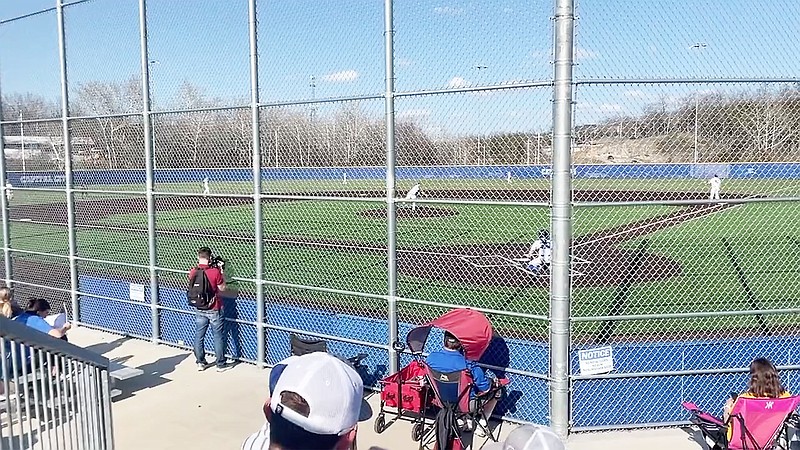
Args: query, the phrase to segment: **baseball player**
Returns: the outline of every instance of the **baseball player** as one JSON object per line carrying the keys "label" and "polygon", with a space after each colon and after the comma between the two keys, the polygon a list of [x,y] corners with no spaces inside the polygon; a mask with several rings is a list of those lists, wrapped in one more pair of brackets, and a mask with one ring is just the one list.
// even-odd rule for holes
{"label": "baseball player", "polygon": [[527,268],[534,273],[539,273],[550,265],[552,254],[550,236],[548,231],[543,229],[539,231],[539,237],[531,246],[524,258],[528,259]]}
{"label": "baseball player", "polygon": [[7,181],[5,186],[6,190],[6,197],[8,202],[12,201],[13,195],[13,187],[9,180]]}
{"label": "baseball player", "polygon": [[506,177],[508,185],[512,183],[512,176],[511,171],[507,171]]}
{"label": "baseball player", "polygon": [[721,180],[715,173],[712,178],[708,182],[710,185],[710,200],[719,200],[720,196]]}
{"label": "baseball player", "polygon": [[347,173],[345,172],[343,172],[343,184],[347,185]]}
{"label": "baseball player", "polygon": [[424,195],[420,191],[421,187],[419,181],[413,185],[413,186],[408,192],[405,197],[405,201],[412,201],[412,210],[416,210],[416,203],[413,201],[417,199],[417,195]]}
{"label": "baseball player", "polygon": [[206,176],[203,181],[203,195],[206,196],[210,194],[209,178]]}

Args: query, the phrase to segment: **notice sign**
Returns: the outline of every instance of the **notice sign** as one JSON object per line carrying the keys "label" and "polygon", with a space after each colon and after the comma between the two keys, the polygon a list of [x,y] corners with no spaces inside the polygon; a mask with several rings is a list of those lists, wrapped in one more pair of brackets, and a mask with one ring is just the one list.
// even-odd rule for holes
{"label": "notice sign", "polygon": [[605,347],[586,350],[579,350],[579,366],[581,375],[593,375],[607,373],[614,370],[612,347]]}
{"label": "notice sign", "polygon": [[130,283],[130,289],[129,296],[130,300],[144,302],[145,300],[145,286],[140,284],[136,284]]}

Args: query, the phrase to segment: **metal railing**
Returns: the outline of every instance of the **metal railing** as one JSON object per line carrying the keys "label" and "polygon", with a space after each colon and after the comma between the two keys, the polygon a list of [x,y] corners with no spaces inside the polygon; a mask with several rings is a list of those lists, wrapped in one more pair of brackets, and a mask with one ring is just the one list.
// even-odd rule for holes
{"label": "metal railing", "polygon": [[108,359],[104,357],[33,329],[15,321],[0,317],[0,352],[2,372],[2,396],[0,402],[0,448],[109,450],[114,448],[109,382]]}

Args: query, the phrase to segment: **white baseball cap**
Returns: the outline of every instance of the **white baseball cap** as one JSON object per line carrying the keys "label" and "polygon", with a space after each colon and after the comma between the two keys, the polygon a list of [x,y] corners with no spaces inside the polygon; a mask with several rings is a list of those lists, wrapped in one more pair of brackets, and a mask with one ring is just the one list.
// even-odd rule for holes
{"label": "white baseball cap", "polygon": [[566,448],[562,440],[550,428],[542,426],[526,425],[522,425],[511,432],[503,442],[493,442],[482,447],[482,450],[565,450]]}
{"label": "white baseball cap", "polygon": [[[287,360],[271,392],[270,407],[273,413],[311,433],[321,435],[343,435],[355,427],[359,420],[363,396],[363,381],[355,370],[339,359],[327,353],[315,352],[304,355],[293,357]],[[309,415],[306,417],[281,403],[281,394],[286,391],[295,393],[302,397],[309,405]]]}

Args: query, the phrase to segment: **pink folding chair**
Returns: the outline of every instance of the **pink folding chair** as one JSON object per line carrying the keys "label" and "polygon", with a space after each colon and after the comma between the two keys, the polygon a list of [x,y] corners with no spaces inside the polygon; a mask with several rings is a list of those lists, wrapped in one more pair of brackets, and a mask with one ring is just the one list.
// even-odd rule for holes
{"label": "pink folding chair", "polygon": [[771,450],[779,448],[787,443],[789,439],[788,433],[790,424],[795,427],[799,419],[794,412],[800,402],[800,395],[782,398],[754,398],[740,397],[735,403],[727,423],[716,417],[699,409],[694,403],[684,401],[681,405],[692,414],[690,421],[698,426],[704,439],[711,441],[715,449],[728,450]]}

